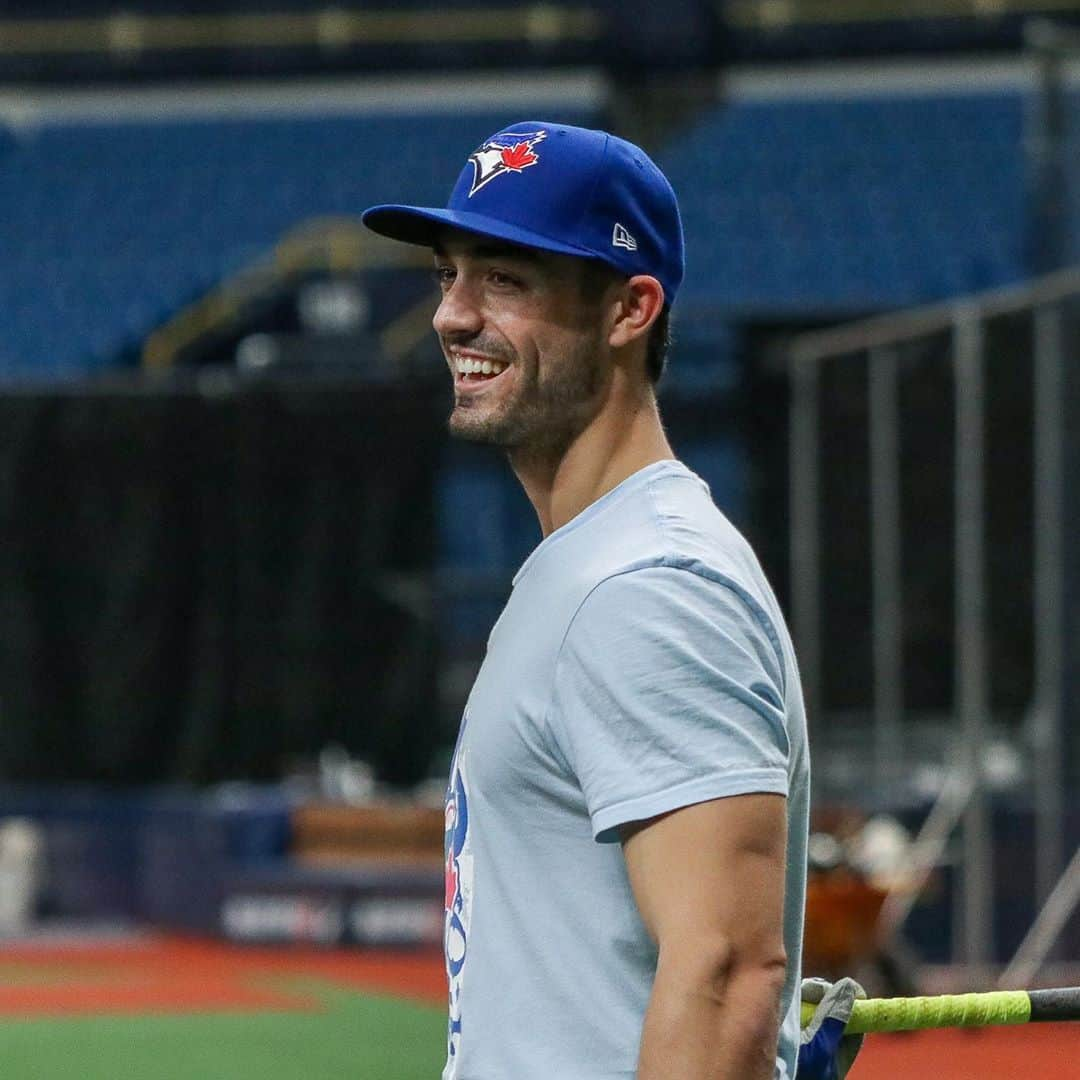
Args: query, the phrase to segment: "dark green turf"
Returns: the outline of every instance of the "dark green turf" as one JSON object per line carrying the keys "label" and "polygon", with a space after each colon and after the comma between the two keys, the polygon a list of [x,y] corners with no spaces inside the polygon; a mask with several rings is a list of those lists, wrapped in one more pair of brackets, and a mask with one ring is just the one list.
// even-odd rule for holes
{"label": "dark green turf", "polygon": [[438,1080],[445,1054],[445,1010],[337,989],[304,980],[303,990],[323,1001],[324,1011],[305,1013],[212,1014],[180,1016],[92,1017],[0,1021],[0,1076],[5,1080]]}

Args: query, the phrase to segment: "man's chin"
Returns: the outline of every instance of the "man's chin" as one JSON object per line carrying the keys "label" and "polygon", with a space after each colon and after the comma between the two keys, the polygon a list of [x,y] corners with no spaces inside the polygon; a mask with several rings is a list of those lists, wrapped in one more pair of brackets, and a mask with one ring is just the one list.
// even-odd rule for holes
{"label": "man's chin", "polygon": [[447,423],[449,434],[454,438],[479,444],[503,446],[507,444],[499,425],[490,419],[473,416],[459,408],[454,410]]}

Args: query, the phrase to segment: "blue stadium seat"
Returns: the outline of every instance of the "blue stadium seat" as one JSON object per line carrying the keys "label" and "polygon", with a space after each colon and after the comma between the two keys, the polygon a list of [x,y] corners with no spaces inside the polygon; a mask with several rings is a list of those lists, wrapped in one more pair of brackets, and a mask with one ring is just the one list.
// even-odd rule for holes
{"label": "blue stadium seat", "polygon": [[[507,118],[496,113],[288,117],[113,123],[63,123],[6,134],[1,162],[0,289],[8,332],[0,346],[0,376],[98,369],[193,297],[267,251],[285,231],[311,216],[355,213],[373,201],[407,192],[417,200],[441,201],[448,179],[445,164]],[[695,307],[739,316],[844,314],[914,303],[1010,282],[1024,275],[1023,99],[1005,91],[832,100],[741,101],[712,110],[658,155],[682,197],[690,260],[681,321],[693,321]]]}
{"label": "blue stadium seat", "polygon": [[[6,330],[0,345],[0,378],[88,373],[109,365],[173,312],[242,267],[267,253],[286,231],[312,216],[356,214],[373,202],[405,196],[418,201],[443,201],[461,152],[513,117],[493,111],[486,113],[230,119],[113,123],[62,123],[27,129],[7,138],[0,162],[0,294]],[[578,112],[563,117],[572,123],[589,121]]]}
{"label": "blue stadium seat", "polygon": [[683,307],[727,308],[735,319],[747,313],[795,316],[859,312],[906,305],[1008,283],[1024,276],[1024,162],[1022,150],[1023,101],[1018,94],[1003,93],[871,98],[860,100],[739,102],[717,108],[664,150],[659,159],[680,195],[688,240],[689,268],[683,295]]}

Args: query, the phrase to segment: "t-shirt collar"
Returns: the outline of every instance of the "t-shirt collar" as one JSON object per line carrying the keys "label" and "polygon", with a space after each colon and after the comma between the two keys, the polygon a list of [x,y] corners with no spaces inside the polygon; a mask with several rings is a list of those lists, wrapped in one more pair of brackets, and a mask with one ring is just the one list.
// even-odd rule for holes
{"label": "t-shirt collar", "polygon": [[633,473],[609,491],[583,509],[569,521],[545,537],[529,555],[512,579],[512,585],[516,586],[543,552],[569,534],[587,523],[609,506],[635,492],[661,475],[670,474],[688,475],[689,471],[683,463],[674,459],[665,459],[650,464]]}

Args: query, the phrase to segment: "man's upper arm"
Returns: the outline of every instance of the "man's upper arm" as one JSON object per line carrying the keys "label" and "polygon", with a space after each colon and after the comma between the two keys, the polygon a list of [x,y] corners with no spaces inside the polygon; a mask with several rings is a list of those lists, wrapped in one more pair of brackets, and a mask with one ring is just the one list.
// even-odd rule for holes
{"label": "man's upper arm", "polygon": [[557,744],[581,787],[597,839],[618,840],[620,827],[631,821],[651,820],[676,809],[727,796],[788,792],[789,741],[782,664],[764,627],[730,587],[683,569],[655,566],[623,574],[600,584],[578,610],[558,659],[550,721]]}
{"label": "man's upper arm", "polygon": [[782,795],[755,793],[716,799],[687,806],[648,821],[625,826],[622,831],[626,864],[635,899],[647,929],[661,947],[661,957],[699,957],[731,967],[770,967],[783,963],[783,922],[786,844],[786,800]]}

